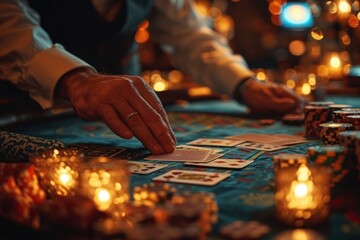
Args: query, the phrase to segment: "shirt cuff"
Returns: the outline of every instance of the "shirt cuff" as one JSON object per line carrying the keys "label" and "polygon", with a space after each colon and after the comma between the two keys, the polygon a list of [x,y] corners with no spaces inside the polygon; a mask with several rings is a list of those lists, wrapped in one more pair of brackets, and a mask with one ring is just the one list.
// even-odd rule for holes
{"label": "shirt cuff", "polygon": [[36,101],[45,109],[51,108],[53,105],[54,90],[58,80],[67,72],[80,67],[89,67],[95,70],[94,68],[84,61],[68,52],[59,44],[55,44],[52,48],[37,53],[29,63],[28,66],[28,70],[29,78],[33,79],[37,87],[32,88],[29,93],[30,97]]}

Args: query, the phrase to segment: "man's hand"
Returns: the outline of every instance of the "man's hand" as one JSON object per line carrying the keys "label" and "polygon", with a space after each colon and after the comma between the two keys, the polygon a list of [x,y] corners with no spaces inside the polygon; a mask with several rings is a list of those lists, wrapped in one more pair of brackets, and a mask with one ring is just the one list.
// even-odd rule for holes
{"label": "man's hand", "polygon": [[90,69],[81,69],[69,73],[64,76],[58,86],[58,93],[59,97],[69,100],[78,116],[85,120],[101,120],[105,122],[112,131],[121,137],[129,139],[135,136],[142,142],[144,146],[154,154],[159,154],[163,152],[170,152],[174,151],[176,144],[176,140],[168,120],[167,115],[158,97],[148,84],[140,77],[136,76],[116,75],[106,75],[98,74]]}
{"label": "man's hand", "polygon": [[283,114],[291,112],[299,112],[303,108],[304,100],[290,89],[284,85],[274,84],[276,83],[254,81],[248,85],[241,88],[238,93],[241,97],[243,103],[248,106],[251,112],[257,114]]}

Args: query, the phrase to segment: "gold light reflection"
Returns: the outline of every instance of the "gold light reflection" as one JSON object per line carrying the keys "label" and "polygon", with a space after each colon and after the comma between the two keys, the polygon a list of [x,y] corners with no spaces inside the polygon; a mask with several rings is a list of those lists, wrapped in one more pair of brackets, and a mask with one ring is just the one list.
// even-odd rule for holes
{"label": "gold light reflection", "polygon": [[188,90],[188,95],[192,97],[207,95],[211,94],[211,92],[212,92],[210,88],[206,87],[194,87],[196,88],[192,88]]}
{"label": "gold light reflection", "polygon": [[314,27],[313,29],[312,27],[311,34],[312,38],[316,40],[320,40],[323,39],[324,36],[323,33],[320,28],[316,27]]}
{"label": "gold light reflection", "polygon": [[316,75],[314,74],[309,74],[308,77],[308,82],[311,86],[315,86],[316,84]]}
{"label": "gold light reflection", "polygon": [[147,29],[149,26],[149,22],[148,20],[144,20],[139,26],[135,35],[135,41],[139,43],[143,43],[149,40],[150,35]]}
{"label": "gold light reflection", "polygon": [[309,95],[311,92],[311,87],[309,83],[304,83],[301,89],[302,94],[305,95]]}
{"label": "gold light reflection", "polygon": [[354,16],[356,15],[351,15],[348,20],[348,25],[353,28],[355,28],[359,25],[359,21],[358,17]]}
{"label": "gold light reflection", "polygon": [[170,71],[168,75],[168,79],[169,81],[174,83],[181,82],[183,79],[184,78],[183,73],[177,70],[173,70],[171,71]]}
{"label": "gold light reflection", "polygon": [[296,85],[295,81],[292,79],[288,79],[286,82],[287,87],[288,87],[292,89],[294,89]]}
{"label": "gold light reflection", "polygon": [[338,8],[340,13],[349,13],[351,10],[351,5],[345,0],[340,0],[338,4]]}
{"label": "gold light reflection", "polygon": [[269,6],[269,10],[271,14],[276,15],[280,15],[282,11],[282,7],[281,3],[277,2],[278,1],[274,1],[270,3]]}
{"label": "gold light reflection", "polygon": [[337,7],[336,3],[335,3],[332,1],[327,1],[326,4],[327,8],[329,13],[334,14],[337,12]]}
{"label": "gold light reflection", "polygon": [[256,78],[261,81],[266,81],[267,79],[266,74],[263,70],[259,70],[256,74]]}
{"label": "gold light reflection", "polygon": [[159,82],[155,82],[153,86],[154,90],[157,91],[157,92],[166,90],[166,83],[161,81],[157,81]]}
{"label": "gold light reflection", "polygon": [[350,45],[351,43],[351,39],[349,35],[344,31],[341,31],[339,34],[341,42],[342,42],[342,44],[346,45]]}
{"label": "gold light reflection", "polygon": [[304,54],[306,49],[305,43],[302,41],[298,40],[295,40],[291,41],[289,45],[289,49],[290,53],[296,56],[300,56]]}
{"label": "gold light reflection", "polygon": [[338,55],[334,53],[333,53],[331,57],[330,56],[330,60],[329,63],[331,67],[337,69],[335,68],[340,68],[341,64],[341,61]]}

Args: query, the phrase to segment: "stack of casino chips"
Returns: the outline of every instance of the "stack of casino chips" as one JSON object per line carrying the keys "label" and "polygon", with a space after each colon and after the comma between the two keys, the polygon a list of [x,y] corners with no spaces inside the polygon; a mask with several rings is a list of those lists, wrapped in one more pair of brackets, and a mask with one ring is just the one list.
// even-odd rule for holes
{"label": "stack of casino chips", "polygon": [[139,205],[155,206],[155,205],[164,203],[171,200],[177,190],[176,189],[176,188],[171,186],[171,185],[164,183],[152,183],[148,184],[144,184],[141,186],[135,186],[133,192],[133,194],[134,202]]}
{"label": "stack of casino chips", "polygon": [[352,124],[344,123],[335,123],[329,122],[327,123],[323,123],[319,125],[319,132],[320,138],[323,143],[327,145],[339,144],[339,133],[343,131],[351,130],[352,128]]}
{"label": "stack of casino chips", "polygon": [[337,110],[339,111],[334,111],[332,114],[332,121],[335,123],[346,123],[346,117],[352,115],[360,115],[360,109],[356,108],[350,109],[352,108],[346,108],[348,109]]}
{"label": "stack of casino chips", "polygon": [[331,169],[333,177],[332,178],[332,187],[333,187],[344,180],[346,175],[349,173],[349,164],[346,160],[346,150],[343,146],[337,145],[332,145],[330,146],[316,146],[308,148],[308,154],[309,164],[326,166]]}
{"label": "stack of casino chips", "polygon": [[282,154],[278,154],[273,156],[273,159],[274,169],[276,173],[279,169],[286,168],[292,166],[297,166],[297,167],[303,164],[307,165],[307,156],[303,154],[288,154],[284,153]]}
{"label": "stack of casino chips", "polygon": [[335,103],[331,101],[311,101],[310,100],[309,105],[314,106],[327,106],[334,105]]}
{"label": "stack of casino chips", "polygon": [[353,130],[360,130],[360,113],[357,115],[351,115],[345,116],[345,122],[348,123],[352,124],[353,126]]}
{"label": "stack of casino chips", "polygon": [[357,170],[359,175],[358,175],[360,180],[360,149],[357,148],[360,148],[360,141],[358,144],[358,142],[360,138],[360,131],[344,131],[339,134],[340,142],[341,145],[347,148],[347,159],[349,162],[349,170],[354,172],[354,176],[355,175]]}
{"label": "stack of casino chips", "polygon": [[308,105],[310,106],[305,106],[305,136],[309,138],[318,138],[319,134],[318,130],[319,124],[327,122],[330,110],[331,109],[327,106],[314,106]]}
{"label": "stack of casino chips", "polygon": [[353,107],[353,105],[343,104],[333,104],[329,105],[330,110],[330,114],[329,118],[330,117],[329,121],[332,121],[332,116],[334,111],[340,111],[338,110],[348,109]]}

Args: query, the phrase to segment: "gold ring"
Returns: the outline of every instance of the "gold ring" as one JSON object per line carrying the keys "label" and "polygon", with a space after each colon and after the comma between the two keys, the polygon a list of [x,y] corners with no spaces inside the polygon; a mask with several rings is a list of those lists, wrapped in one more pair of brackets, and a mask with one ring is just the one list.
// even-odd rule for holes
{"label": "gold ring", "polygon": [[137,112],[133,112],[129,114],[126,116],[126,117],[125,121],[128,122],[133,116],[138,115],[140,114]]}

